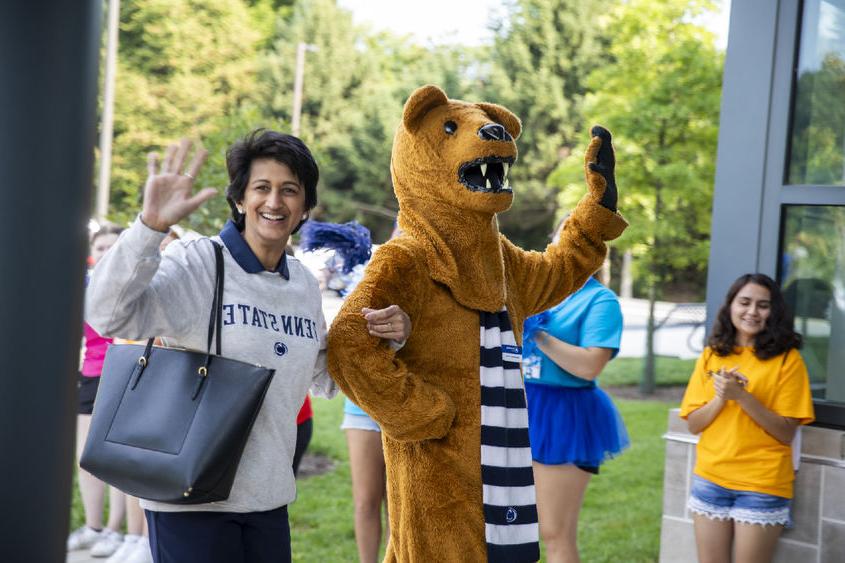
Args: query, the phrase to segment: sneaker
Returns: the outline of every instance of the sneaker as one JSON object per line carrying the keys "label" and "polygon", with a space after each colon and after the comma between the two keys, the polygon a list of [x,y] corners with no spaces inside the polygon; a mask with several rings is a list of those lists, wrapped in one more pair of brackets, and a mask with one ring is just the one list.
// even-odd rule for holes
{"label": "sneaker", "polygon": [[92,545],[90,555],[93,557],[108,557],[114,554],[120,547],[123,542],[123,535],[118,532],[108,529],[104,529],[101,533],[99,539]]}
{"label": "sneaker", "polygon": [[140,537],[139,535],[126,534],[120,546],[104,563],[125,563],[130,554],[133,552]]}
{"label": "sneaker", "polygon": [[148,537],[143,536],[134,545],[133,549],[125,560],[120,563],[153,563],[149,541]]}
{"label": "sneaker", "polygon": [[67,542],[67,550],[70,551],[82,550],[90,548],[99,539],[101,532],[87,526],[83,526],[72,532],[69,536]]}

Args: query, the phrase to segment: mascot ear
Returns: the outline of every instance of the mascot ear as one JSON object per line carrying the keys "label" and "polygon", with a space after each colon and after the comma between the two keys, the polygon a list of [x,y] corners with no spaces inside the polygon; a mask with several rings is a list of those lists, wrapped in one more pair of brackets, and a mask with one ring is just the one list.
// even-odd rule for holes
{"label": "mascot ear", "polygon": [[518,117],[502,106],[490,103],[479,103],[475,104],[484,111],[497,123],[504,126],[508,133],[512,136],[514,140],[518,138],[521,132],[521,123]]}
{"label": "mascot ear", "polygon": [[405,103],[403,117],[403,122],[406,129],[413,132],[418,128],[426,114],[434,108],[440,105],[444,105],[448,103],[448,99],[444,91],[438,87],[433,85],[426,85],[414,91]]}

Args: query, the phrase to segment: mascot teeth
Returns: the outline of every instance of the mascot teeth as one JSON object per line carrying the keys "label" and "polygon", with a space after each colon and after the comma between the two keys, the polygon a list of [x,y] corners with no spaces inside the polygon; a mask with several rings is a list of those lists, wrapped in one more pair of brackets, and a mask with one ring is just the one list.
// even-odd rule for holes
{"label": "mascot teeth", "polygon": [[505,157],[490,156],[477,159],[473,161],[466,163],[460,167],[459,176],[460,182],[471,191],[480,192],[490,192],[495,193],[512,191],[507,180],[508,173],[513,162],[513,158]]}

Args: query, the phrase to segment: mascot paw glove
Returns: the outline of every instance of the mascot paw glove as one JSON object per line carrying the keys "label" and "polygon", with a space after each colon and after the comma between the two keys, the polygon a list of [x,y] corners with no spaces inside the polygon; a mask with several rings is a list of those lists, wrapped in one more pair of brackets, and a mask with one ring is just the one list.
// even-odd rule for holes
{"label": "mascot paw glove", "polygon": [[611,139],[611,133],[603,127],[596,125],[591,130],[592,139],[585,155],[585,171],[587,184],[590,192],[602,206],[614,212],[617,210],[617,190],[615,178],[615,157]]}

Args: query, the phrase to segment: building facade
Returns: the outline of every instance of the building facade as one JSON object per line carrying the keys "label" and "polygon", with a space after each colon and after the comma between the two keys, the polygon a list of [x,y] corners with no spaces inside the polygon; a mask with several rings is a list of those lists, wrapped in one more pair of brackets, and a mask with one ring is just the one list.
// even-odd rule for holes
{"label": "building facade", "polygon": [[[845,562],[845,313],[845,0],[733,0],[724,75],[707,288],[708,320],[713,318],[729,286],[741,273],[763,272],[778,280],[796,316],[796,326],[806,342],[801,352],[809,370],[817,420],[813,427],[804,430],[794,509],[795,528],[783,535],[776,561]],[[691,520],[684,507],[694,459],[694,440],[674,411],[670,415],[664,483],[664,509],[661,542],[661,562],[696,561]]]}

